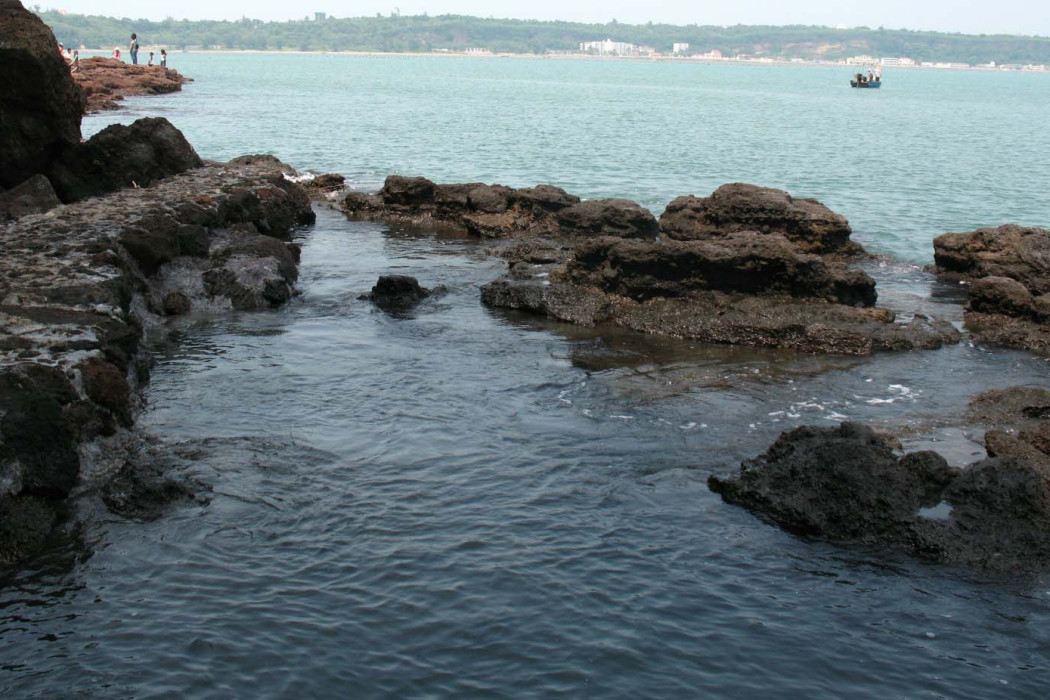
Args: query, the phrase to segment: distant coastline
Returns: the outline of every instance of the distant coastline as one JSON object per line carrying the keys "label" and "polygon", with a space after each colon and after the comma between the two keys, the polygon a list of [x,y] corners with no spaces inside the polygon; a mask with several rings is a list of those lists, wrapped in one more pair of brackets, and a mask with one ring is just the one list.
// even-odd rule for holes
{"label": "distant coastline", "polygon": [[[711,65],[766,66],[798,66],[832,68],[860,72],[877,63],[879,59],[868,61],[816,61],[804,59],[740,58],[704,58],[666,55],[642,56],[598,56],[572,52],[540,54],[499,52],[453,51],[436,50],[428,52],[338,51],[309,50],[209,49],[202,48],[182,49],[168,48],[170,55],[198,54],[219,55],[319,55],[373,57],[407,57],[424,58],[429,57],[490,60],[499,59],[595,61],[602,62],[671,63]],[[884,66],[884,69],[911,71],[940,70],[992,73],[1030,73],[1050,75],[1050,66],[1039,64],[1021,66],[975,65],[951,63],[928,63]],[[112,56],[112,49],[81,48],[81,54],[87,56]],[[157,49],[166,47],[157,44]]]}

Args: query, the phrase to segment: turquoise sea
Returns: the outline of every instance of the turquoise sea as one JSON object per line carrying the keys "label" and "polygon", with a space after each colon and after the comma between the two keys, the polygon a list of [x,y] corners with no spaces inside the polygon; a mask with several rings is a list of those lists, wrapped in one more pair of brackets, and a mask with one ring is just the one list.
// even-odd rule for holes
{"label": "turquoise sea", "polygon": [[[180,319],[159,347],[140,424],[179,473],[205,484],[210,503],[177,505],[156,523],[129,522],[109,514],[89,491],[77,503],[80,527],[70,545],[23,569],[0,571],[0,696],[15,698],[530,698],[786,700],[1046,698],[1050,680],[1050,575],[997,576],[916,561],[899,553],[798,538],[724,503],[705,486],[708,475],[732,472],[791,427],[857,420],[900,435],[907,449],[937,449],[958,466],[981,458],[981,434],[956,428],[972,395],[998,386],[1049,385],[1046,360],[968,342],[936,351],[851,358],[708,346],[599,328],[583,329],[482,307],[478,289],[506,268],[470,237],[348,219],[319,206],[317,224],[297,233],[303,252],[299,297],[278,311]],[[206,159],[270,151],[299,168],[345,173],[356,187],[378,189],[387,173],[421,174],[437,180],[554,184],[586,197],[631,197],[658,211],[674,197],[741,180],[814,196],[851,219],[859,241],[888,257],[866,263],[886,307],[961,321],[963,296],[923,271],[935,234],[1009,222],[1050,225],[1050,75],[890,71],[881,92],[850,91],[845,70],[790,66],[713,66],[672,63],[287,55],[171,55],[171,65],[198,79],[179,95],[128,100],[126,111],[87,118],[86,133],[143,116],[165,116],[181,127]],[[387,316],[358,296],[392,271],[449,289],[405,319]]]}
{"label": "turquoise sea", "polygon": [[85,132],[144,113],[172,116],[204,157],[222,160],[251,151],[272,151],[296,167],[343,173],[361,187],[377,188],[389,173],[423,175],[440,182],[481,181],[520,186],[551,183],[584,197],[626,197],[659,212],[674,197],[685,194],[705,195],[727,182],[746,182],[785,189],[796,196],[815,197],[850,219],[858,239],[873,250],[917,262],[931,262],[933,236],[1011,222],[1035,225],[1050,224],[1050,74],[890,70],[881,91],[850,90],[848,69],[803,66],[703,65],[680,62],[490,59],[384,56],[171,54],[170,65],[199,81],[178,95],[130,101],[129,111],[89,119]]}

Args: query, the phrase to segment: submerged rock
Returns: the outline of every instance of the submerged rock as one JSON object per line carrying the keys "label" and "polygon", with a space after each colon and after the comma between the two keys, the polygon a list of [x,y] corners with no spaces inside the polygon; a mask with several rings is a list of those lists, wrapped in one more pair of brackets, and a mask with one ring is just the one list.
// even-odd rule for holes
{"label": "submerged rock", "polygon": [[62,151],[79,143],[81,136],[80,126],[84,103],[57,48],[57,42],[51,30],[37,17],[16,0],[0,0],[0,130],[3,146],[0,150],[0,189],[13,188],[40,172]]}
{"label": "submerged rock", "polygon": [[408,311],[427,298],[444,293],[444,288],[427,289],[421,286],[416,278],[404,275],[389,275],[380,277],[370,293],[360,298],[372,301],[383,310],[394,312]]}
{"label": "submerged rock", "polygon": [[925,559],[999,571],[1043,570],[1050,566],[1050,458],[1045,451],[1050,430],[1050,391],[1023,388],[985,393],[972,401],[969,420],[1016,431],[992,430],[984,436],[989,457],[962,469],[952,467],[936,452],[920,452],[899,457],[892,442],[864,426],[845,423],[836,428],[803,427],[783,434],[765,454],[744,463],[738,476],[727,478],[712,476],[708,485],[728,503],[742,506],[790,531],[840,542],[884,545],[902,549]]}

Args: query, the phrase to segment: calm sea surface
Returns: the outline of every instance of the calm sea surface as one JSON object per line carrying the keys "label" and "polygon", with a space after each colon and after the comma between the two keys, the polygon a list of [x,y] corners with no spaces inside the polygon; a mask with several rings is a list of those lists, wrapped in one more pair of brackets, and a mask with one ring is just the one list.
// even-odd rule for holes
{"label": "calm sea surface", "polygon": [[[792,426],[855,419],[907,434],[908,447],[941,449],[956,465],[976,459],[979,438],[950,427],[977,391],[1017,384],[1048,385],[1046,362],[1025,354],[963,345],[934,352],[855,359],[716,347],[554,324],[481,307],[478,289],[503,269],[472,239],[355,221],[321,208],[317,225],[303,232],[302,296],[280,311],[183,321],[176,342],[161,347],[142,422],[187,475],[211,486],[211,504],[178,506],[157,523],[131,523],[107,514],[90,495],[81,500],[82,527],[74,544],[27,569],[0,572],[0,694],[11,697],[690,698],[1044,698],[1050,683],[1050,577],[990,577],[874,551],[798,539],[722,502],[704,486],[709,474],[729,472]],[[628,196],[658,211],[677,194],[705,195],[724,182],[749,181],[819,198],[851,219],[858,241],[895,259],[869,265],[885,305],[960,320],[960,295],[921,272],[937,233],[1010,222],[1050,225],[1050,75],[890,72],[882,92],[851,91],[842,70],[606,62],[173,54],[172,64],[198,80],[180,95],[129,101],[125,112],[87,119],[85,132],[142,116],[166,115],[208,159],[271,151],[299,168],[342,172],[360,187],[378,187],[387,173],[423,174],[440,181],[488,180],[518,186],[550,182],[587,197]],[[356,297],[389,271],[410,274],[450,292],[407,318],[389,318]]]}

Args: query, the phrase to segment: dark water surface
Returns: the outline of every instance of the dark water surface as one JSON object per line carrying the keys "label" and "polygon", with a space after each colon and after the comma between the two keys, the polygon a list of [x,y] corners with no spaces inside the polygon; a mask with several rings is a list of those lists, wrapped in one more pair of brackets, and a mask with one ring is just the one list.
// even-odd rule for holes
{"label": "dark water surface", "polygon": [[[503,265],[469,240],[346,220],[321,210],[318,225],[303,234],[302,297],[281,311],[190,322],[159,356],[142,423],[181,457],[186,473],[212,486],[211,504],[179,506],[155,524],[122,522],[85,498],[83,541],[30,570],[7,573],[0,588],[0,696],[13,697],[684,698],[1044,698],[1050,679],[1050,579],[989,577],[887,554],[798,539],[722,502],[705,487],[706,478],[764,450],[783,429],[855,418],[907,433],[910,446],[944,446],[954,462],[969,462],[981,449],[950,425],[972,394],[990,387],[1046,382],[1046,363],[1027,355],[970,347],[859,359],[722,348],[553,324],[482,308],[477,287],[501,273]],[[906,265],[871,266],[890,305],[959,317],[957,294]],[[427,286],[445,284],[450,292],[407,318],[391,318],[355,297],[388,272],[414,274]]]}

